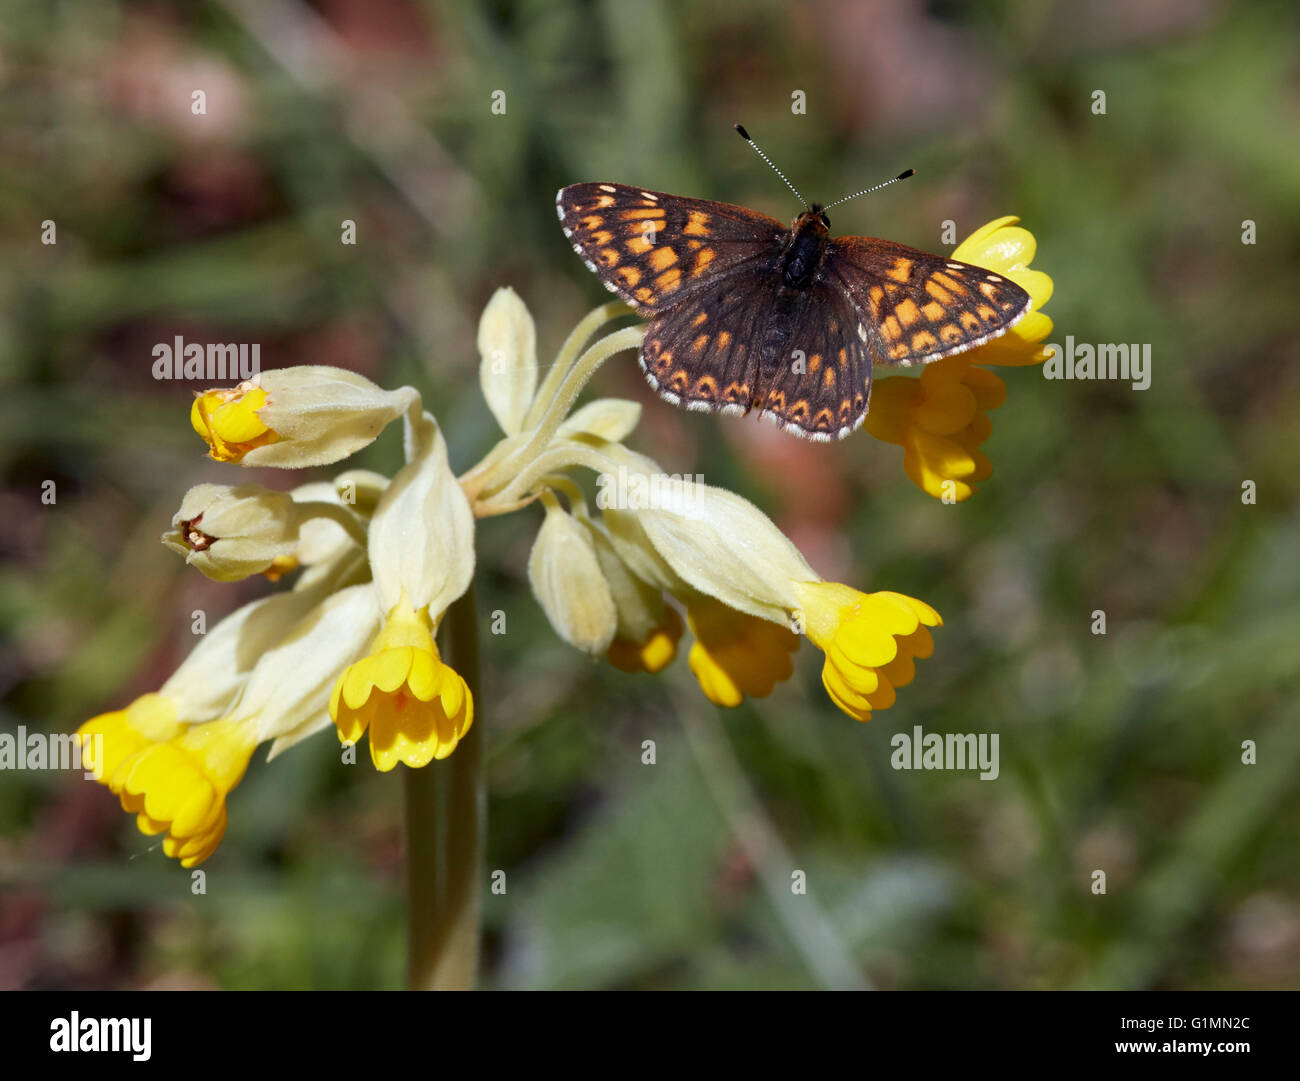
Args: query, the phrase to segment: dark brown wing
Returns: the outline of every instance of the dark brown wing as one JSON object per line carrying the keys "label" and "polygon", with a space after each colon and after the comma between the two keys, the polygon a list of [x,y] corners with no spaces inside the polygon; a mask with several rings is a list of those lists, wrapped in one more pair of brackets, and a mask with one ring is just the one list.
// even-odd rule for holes
{"label": "dark brown wing", "polygon": [[762,417],[775,421],[786,432],[820,441],[845,438],[861,425],[867,412],[872,378],[872,360],[856,329],[861,321],[852,303],[836,286],[821,281],[803,290],[782,290],[777,294],[760,381]]}
{"label": "dark brown wing", "polygon": [[557,196],[557,213],[567,239],[605,286],[646,316],[652,316],[710,289],[720,277],[755,260],[775,261],[787,229],[778,220],[731,204],[687,198],[613,183],[580,183],[561,189]]}
{"label": "dark brown wing", "polygon": [[826,279],[844,292],[861,314],[858,332],[876,362],[893,366],[925,363],[976,347],[1006,332],[1027,312],[1030,299],[1026,292],[1007,278],[983,268],[880,239],[863,237],[842,237],[831,240],[822,259]]}
{"label": "dark brown wing", "polygon": [[778,274],[764,263],[732,271],[651,319],[642,347],[641,365],[650,384],[666,401],[693,409],[743,414],[761,402],[755,401],[762,347],[781,282]]}

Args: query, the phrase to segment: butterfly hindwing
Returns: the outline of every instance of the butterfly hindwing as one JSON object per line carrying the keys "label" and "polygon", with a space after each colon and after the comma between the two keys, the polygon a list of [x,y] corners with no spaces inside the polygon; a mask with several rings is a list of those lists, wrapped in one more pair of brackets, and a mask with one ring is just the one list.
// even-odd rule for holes
{"label": "butterfly hindwing", "polygon": [[973,348],[1003,333],[1025,314],[1030,296],[1011,280],[986,269],[884,240],[865,237],[840,237],[831,241],[824,258],[827,278],[835,283],[859,310],[864,335],[876,362],[895,366],[924,363]]}
{"label": "butterfly hindwing", "polygon": [[778,321],[782,327],[784,343],[767,358],[761,382],[763,386],[762,410],[786,430],[819,441],[841,438],[861,426],[868,407],[872,375],[871,359],[857,329],[861,319],[846,296],[829,283],[819,283],[795,295],[797,299],[790,305],[788,293],[777,298]]}
{"label": "butterfly hindwing", "polygon": [[567,239],[606,286],[645,315],[653,315],[711,288],[719,278],[749,262],[774,262],[786,227],[775,219],[731,204],[682,197],[619,184],[581,183],[564,188],[557,194],[557,213]]}
{"label": "butterfly hindwing", "polygon": [[755,403],[761,348],[780,281],[769,272],[743,269],[712,281],[710,288],[698,290],[694,295],[651,319],[642,347],[641,364],[651,385],[665,400],[694,409],[740,413],[748,412]]}

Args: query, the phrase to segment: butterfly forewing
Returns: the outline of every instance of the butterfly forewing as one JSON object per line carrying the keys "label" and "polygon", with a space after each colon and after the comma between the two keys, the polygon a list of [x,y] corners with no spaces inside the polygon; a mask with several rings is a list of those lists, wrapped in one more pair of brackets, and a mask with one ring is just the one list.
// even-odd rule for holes
{"label": "butterfly forewing", "polygon": [[884,240],[862,237],[841,237],[831,241],[823,260],[827,279],[834,281],[859,311],[866,340],[876,362],[894,365],[910,365],[928,362],[975,347],[1006,331],[1027,312],[1030,297],[1011,280],[982,268]]}
{"label": "butterfly forewing", "polygon": [[557,212],[567,239],[607,287],[644,314],[653,314],[715,286],[728,273],[755,262],[775,263],[786,227],[776,219],[730,204],[687,198],[611,183],[581,183],[564,188],[557,194]]}

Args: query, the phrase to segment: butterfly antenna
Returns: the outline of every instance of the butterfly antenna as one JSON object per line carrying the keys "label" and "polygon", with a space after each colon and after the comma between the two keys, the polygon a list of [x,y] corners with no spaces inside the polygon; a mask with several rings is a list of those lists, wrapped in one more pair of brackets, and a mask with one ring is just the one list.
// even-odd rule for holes
{"label": "butterfly antenna", "polygon": [[739,124],[734,124],[735,129],[741,136],[762,159],[781,179],[790,189],[801,203],[806,206],[808,205],[806,201],[790,181],[773,163],[754,141],[743,126]]}
{"label": "butterfly antenna", "polygon": [[855,198],[878,190],[910,177],[915,173],[915,169],[908,169],[896,177],[843,198],[825,206],[822,210],[827,210]]}

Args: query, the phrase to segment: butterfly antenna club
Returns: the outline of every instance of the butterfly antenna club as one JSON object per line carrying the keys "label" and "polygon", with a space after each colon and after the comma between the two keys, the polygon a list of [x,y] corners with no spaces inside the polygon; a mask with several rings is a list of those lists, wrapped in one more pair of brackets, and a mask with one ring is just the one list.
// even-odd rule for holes
{"label": "butterfly antenna club", "polygon": [[908,169],[897,176],[881,183],[842,198],[822,208],[826,210],[858,197],[876,191],[910,177],[915,174],[915,169]]}
{"label": "butterfly antenna club", "polygon": [[771,160],[754,141],[743,126],[739,124],[734,124],[735,129],[740,135],[762,159],[781,179],[804,206],[808,205],[800,193],[789,180],[775,165]]}

